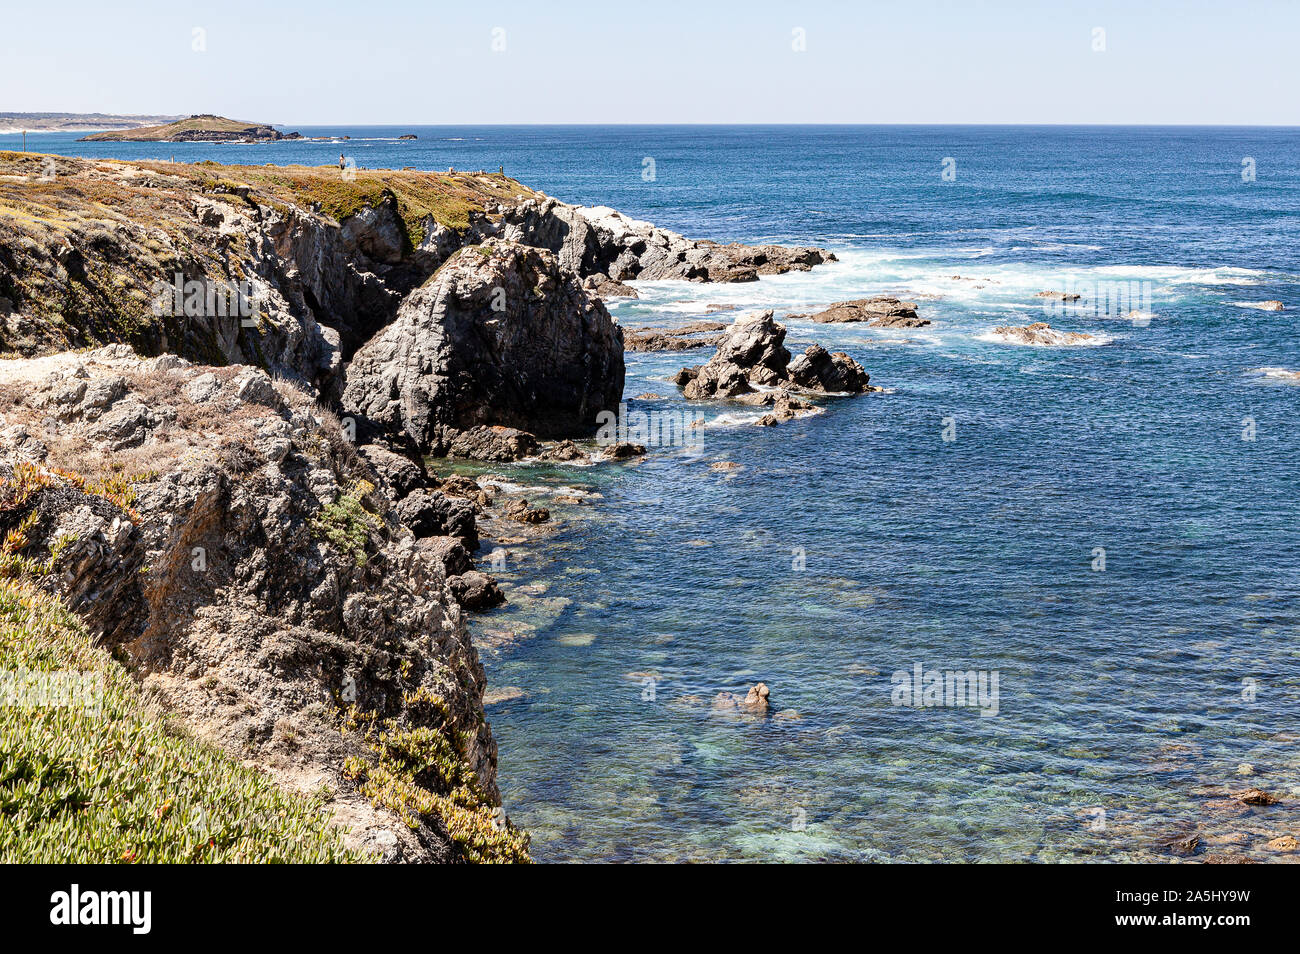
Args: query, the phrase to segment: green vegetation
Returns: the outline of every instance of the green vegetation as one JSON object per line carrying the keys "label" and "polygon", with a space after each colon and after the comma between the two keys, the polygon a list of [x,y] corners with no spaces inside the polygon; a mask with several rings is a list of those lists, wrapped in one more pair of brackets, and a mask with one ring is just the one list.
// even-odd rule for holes
{"label": "green vegetation", "polygon": [[341,553],[351,556],[358,566],[365,566],[371,531],[375,528],[377,519],[365,507],[363,499],[374,490],[374,484],[359,478],[346,493],[340,495],[334,502],[323,507],[313,519],[311,525],[313,535],[330,543]]}
{"label": "green vegetation", "polygon": [[[328,821],[321,795],[306,798],[280,790],[267,778],[241,766],[215,748],[190,737],[149,708],[129,674],[92,640],[82,624],[61,602],[28,581],[0,580],[0,685],[0,862],[58,863],[157,862],[339,862],[368,860],[346,849]],[[62,705],[37,704],[32,692],[63,692]]]}
{"label": "green vegetation", "polygon": [[435,724],[416,727],[402,726],[390,718],[381,722],[372,715],[349,711],[344,730],[362,731],[368,748],[376,758],[370,761],[354,755],[344,763],[344,774],[358,783],[360,792],[378,806],[384,806],[400,814],[413,829],[422,817],[439,820],[463,860],[473,863],[528,863],[529,835],[508,824],[501,810],[483,794],[466,759],[464,740],[454,731],[442,700],[423,689],[404,695],[404,703],[412,712],[425,712]]}

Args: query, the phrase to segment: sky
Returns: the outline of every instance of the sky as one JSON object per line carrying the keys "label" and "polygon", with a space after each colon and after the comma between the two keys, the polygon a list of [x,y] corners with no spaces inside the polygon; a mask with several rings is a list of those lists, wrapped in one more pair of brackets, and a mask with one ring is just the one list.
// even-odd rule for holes
{"label": "sky", "polygon": [[215,113],[243,120],[280,124],[747,123],[1063,123],[1300,125],[1300,0],[1131,0],[1127,2],[931,0],[765,2],[641,0],[637,2],[345,0],[187,2],[183,0],[61,0],[42,3],[0,0],[0,110],[170,114]]}

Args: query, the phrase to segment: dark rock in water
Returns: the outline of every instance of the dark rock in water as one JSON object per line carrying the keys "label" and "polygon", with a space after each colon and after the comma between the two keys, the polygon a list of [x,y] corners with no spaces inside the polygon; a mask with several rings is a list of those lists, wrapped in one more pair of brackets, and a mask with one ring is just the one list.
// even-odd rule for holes
{"label": "dark rock in water", "polygon": [[627,442],[619,442],[606,447],[601,454],[601,459],[608,460],[624,460],[645,455],[648,449],[643,445]]}
{"label": "dark rock in water", "polygon": [[788,318],[802,318],[821,323],[865,322],[874,327],[893,327],[910,328],[928,326],[931,321],[918,316],[915,303],[886,296],[879,296],[871,298],[860,299],[834,303],[823,311],[811,314],[787,315]]}
{"label": "dark rock in water", "polygon": [[421,464],[382,445],[376,444],[368,444],[357,447],[357,452],[374,468],[383,485],[388,488],[393,499],[399,500],[415,490],[429,486],[429,476]]}
{"label": "dark rock in water", "polygon": [[427,283],[404,300],[393,322],[358,351],[347,369],[342,401],[345,411],[368,418],[390,433],[407,437],[422,451],[445,454],[459,432],[497,424],[553,438],[594,433],[599,412],[616,409],[622,394],[624,376],[622,332],[599,300],[590,296],[549,251],[490,238],[484,245],[462,249]]}
{"label": "dark rock in water", "polygon": [[507,503],[503,513],[506,518],[522,523],[535,524],[546,522],[550,517],[549,511],[543,508],[530,508],[527,500],[523,498],[518,498]]}
{"label": "dark rock in water", "polygon": [[1034,297],[1064,302],[1075,302],[1081,300],[1082,295],[1073,293],[1065,293],[1058,291],[1048,290],[1037,293]]}
{"label": "dark rock in water", "polygon": [[732,693],[724,691],[717,694],[713,702],[713,709],[720,711],[736,710],[753,714],[766,714],[769,709],[769,699],[770,691],[764,683],[758,683],[751,687],[744,698],[739,697]]}
{"label": "dark rock in water", "polygon": [[1272,806],[1280,803],[1280,799],[1270,794],[1259,789],[1250,789],[1234,794],[1233,798],[1245,804],[1255,806]]}
{"label": "dark rock in water", "polygon": [[494,426],[479,426],[453,436],[448,451],[455,456],[488,461],[510,462],[533,456],[538,453],[539,443],[533,434],[510,427]]}
{"label": "dark rock in water", "polygon": [[674,329],[643,328],[625,332],[625,350],[636,352],[654,352],[687,350],[717,345],[721,340],[721,336],[715,333],[727,328],[724,323],[703,321]]}
{"label": "dark rock in water", "polygon": [[587,459],[588,455],[572,441],[565,440],[545,448],[539,456],[544,460],[560,462],[567,462]]}
{"label": "dark rock in water", "polygon": [[829,353],[819,345],[810,345],[804,353],[788,365],[788,377],[790,381],[802,388],[838,393],[862,393],[868,389],[869,375],[855,360],[843,352]]}
{"label": "dark rock in water", "polygon": [[462,540],[470,551],[478,548],[478,540],[475,511],[473,504],[464,499],[448,496],[438,491],[416,490],[395,505],[397,516],[417,537],[452,536]]}
{"label": "dark rock in water", "polygon": [[750,383],[768,385],[778,383],[784,376],[791,355],[783,344],[786,333],[785,327],[775,322],[771,309],[763,312],[739,317],[725,332],[711,363],[734,365],[744,370]]}
{"label": "dark rock in water", "polygon": [[771,407],[771,412],[763,416],[757,423],[762,426],[769,426],[814,412],[815,406],[795,396],[783,389],[778,389],[741,395],[735,398],[736,402],[757,407]]}
{"label": "dark rock in water", "polygon": [[460,575],[448,578],[448,586],[456,600],[468,610],[479,611],[490,608],[505,602],[505,597],[494,579],[478,571],[471,570]]}
{"label": "dark rock in water", "polygon": [[603,272],[585,277],[582,283],[584,289],[591,294],[601,298],[615,297],[640,298],[635,289],[623,283],[612,279]]}
{"label": "dark rock in water", "polygon": [[784,343],[786,328],[773,320],[773,311],[769,311],[741,316],[726,331],[713,357],[704,365],[680,370],[674,380],[683,390],[684,396],[691,400],[724,397],[738,398],[752,404],[772,404],[775,412],[759,421],[765,426],[796,415],[791,412],[808,408],[791,404],[787,393],[783,407],[775,408],[776,397],[769,399],[749,397],[754,385],[770,388],[794,387],[827,392],[858,394],[869,389],[869,375],[845,353],[830,354],[818,345],[810,346],[805,353],[792,362]]}

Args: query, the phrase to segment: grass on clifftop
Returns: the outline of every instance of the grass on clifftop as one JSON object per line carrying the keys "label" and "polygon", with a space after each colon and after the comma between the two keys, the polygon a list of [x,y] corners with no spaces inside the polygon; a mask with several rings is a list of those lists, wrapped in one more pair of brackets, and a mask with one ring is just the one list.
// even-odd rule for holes
{"label": "grass on clifftop", "polygon": [[[91,639],[81,622],[58,600],[27,581],[0,578],[0,863],[217,862],[339,862],[368,860],[344,848],[337,831],[328,826],[322,799],[284,792],[262,775],[241,766],[214,747],[193,739],[148,708],[131,676]],[[64,692],[75,685],[74,705],[39,704],[42,692]],[[92,699],[98,710],[79,704]]]}
{"label": "grass on clifftop", "polygon": [[195,204],[214,199],[260,215],[252,206],[284,213],[291,207],[313,210],[341,222],[369,208],[390,208],[402,232],[401,245],[407,255],[426,239],[430,221],[459,232],[488,207],[534,196],[532,190],[499,173],[442,173],[402,170],[341,170],[336,166],[224,166],[214,163],[122,162],[0,151],[0,353],[30,355],[124,341],[143,354],[158,354],[165,337],[173,349],[209,364],[226,363],[214,334],[175,318],[154,315],[155,283],[169,283],[176,272],[223,282],[244,280],[255,267],[245,234],[225,234],[198,221]]}
{"label": "grass on clifftop", "polygon": [[429,218],[445,227],[461,231],[469,226],[471,212],[481,211],[486,204],[512,201],[518,195],[531,196],[533,191],[498,173],[443,173],[408,171],[350,169],[346,175],[336,166],[176,166],[169,163],[150,166],[158,171],[190,175],[200,186],[207,180],[229,191],[242,186],[284,203],[309,206],[318,203],[322,212],[340,221],[367,209],[393,202],[405,226],[410,247],[418,246],[425,236],[425,220]]}

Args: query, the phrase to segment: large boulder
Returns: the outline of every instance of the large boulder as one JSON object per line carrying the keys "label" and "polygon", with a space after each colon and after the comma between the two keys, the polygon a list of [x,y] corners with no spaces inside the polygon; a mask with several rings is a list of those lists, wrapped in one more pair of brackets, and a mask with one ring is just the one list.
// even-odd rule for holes
{"label": "large boulder", "polygon": [[860,393],[868,389],[869,375],[855,360],[843,352],[830,353],[818,345],[810,345],[805,352],[789,364],[787,371],[789,380],[798,387],[835,393]]}
{"label": "large boulder", "polygon": [[616,409],[623,390],[624,373],[622,332],[598,298],[591,297],[550,251],[492,238],[483,245],[461,249],[432,279],[405,299],[393,322],[359,350],[347,370],[342,407],[426,452],[446,453],[459,433],[486,426],[506,426],[554,439],[594,432],[599,411]]}

